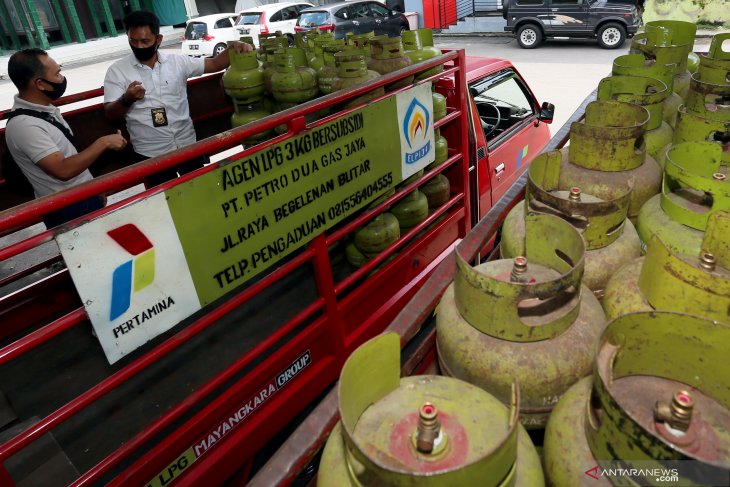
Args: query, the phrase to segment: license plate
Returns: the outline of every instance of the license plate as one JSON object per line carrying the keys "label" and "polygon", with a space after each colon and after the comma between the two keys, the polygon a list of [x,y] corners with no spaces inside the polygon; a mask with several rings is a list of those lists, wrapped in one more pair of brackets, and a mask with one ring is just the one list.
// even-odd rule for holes
{"label": "license plate", "polygon": [[250,30],[248,29],[238,29],[239,33],[243,35],[246,35],[250,33]]}
{"label": "license plate", "polygon": [[195,44],[189,44],[189,49],[192,50],[197,50],[199,49],[199,45]]}

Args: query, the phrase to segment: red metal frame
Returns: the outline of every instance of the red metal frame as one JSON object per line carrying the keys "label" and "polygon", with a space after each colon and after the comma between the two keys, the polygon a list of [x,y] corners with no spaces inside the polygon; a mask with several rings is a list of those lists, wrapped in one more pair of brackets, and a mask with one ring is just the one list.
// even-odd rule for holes
{"label": "red metal frame", "polygon": [[[299,410],[291,404],[306,405],[334,381],[346,356],[363,341],[381,332],[450,251],[453,242],[471,229],[468,158],[464,152],[469,146],[467,127],[465,60],[463,51],[451,51],[437,58],[382,77],[347,92],[332,94],[170,153],[95,179],[64,193],[51,195],[0,213],[0,236],[39,221],[45,213],[91,196],[131,187],[151,174],[197,156],[216,153],[234,147],[252,135],[286,123],[289,132],[240,153],[237,158],[265,148],[352,111],[347,110],[307,125],[304,116],[436,65],[448,64],[443,74],[431,77],[454,76],[458,105],[450,107],[450,114],[436,125],[461,124],[460,139],[450,140],[450,157],[446,163],[426,174],[420,184],[442,172],[448,173],[453,185],[451,200],[374,259],[338,283],[333,279],[328,248],[408,193],[402,190],[373,210],[366,211],[330,234],[320,234],[300,253],[170,337],[0,446],[0,464],[45,434],[77,414],[210,327],[238,307],[301,266],[312,265],[319,297],[267,338],[225,368],[187,398],[171,408],[78,478],[72,485],[91,485],[113,473],[112,485],[142,484],[155,477],[200,437],[238,408],[242,402],[305,350],[311,351],[313,364],[289,384],[205,454],[205,461],[196,462],[176,481],[181,485],[196,485],[204,478],[207,485],[223,482],[251,460],[256,450],[243,447],[253,439],[260,447],[289,422]],[[73,327],[82,325],[87,319],[83,307],[79,307],[0,349],[0,365],[7,364]],[[84,218],[95,218],[216,169],[211,165],[100,210]],[[0,250],[0,262],[52,240],[53,230],[48,230]],[[149,442],[197,406],[203,407],[165,438],[149,447]],[[255,369],[238,379],[222,393],[213,393],[259,359]],[[287,342],[283,338],[311,318],[315,320]],[[142,458],[119,470],[139,448],[144,448]],[[12,485],[4,466],[0,466],[0,484]],[[387,258],[404,249],[409,249],[383,265]],[[66,225],[65,229],[80,224],[81,218]],[[407,189],[414,189],[420,183],[413,183]],[[66,270],[55,276],[67,277]],[[375,277],[364,279],[374,271]],[[282,345],[273,352],[273,345]]]}
{"label": "red metal frame", "polygon": [[[289,485],[312,460],[322,447],[339,419],[337,390],[335,386],[304,420],[261,469],[255,475],[247,485],[251,487],[272,487]],[[439,263],[435,270],[408,303],[385,330],[400,334],[402,347],[409,343],[419,332],[437,305],[443,293],[453,280],[455,269],[455,258],[451,254]],[[526,171],[518,178],[472,230],[454,248],[466,261],[477,262],[485,249],[491,248],[502,222],[511,208],[524,197],[527,175]],[[401,376],[422,373],[429,365],[429,360],[435,360],[435,326],[427,329],[420,346],[402,358]],[[583,118],[587,104],[595,99],[597,91],[593,91],[552,139],[545,150],[556,150],[567,144],[571,124]]]}

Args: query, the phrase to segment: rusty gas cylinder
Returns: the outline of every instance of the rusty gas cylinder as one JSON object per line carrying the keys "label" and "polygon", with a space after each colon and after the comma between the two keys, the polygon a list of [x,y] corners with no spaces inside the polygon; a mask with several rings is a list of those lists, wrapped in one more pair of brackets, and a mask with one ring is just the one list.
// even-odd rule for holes
{"label": "rusty gas cylinder", "polygon": [[681,21],[663,20],[646,22],[644,32],[636,35],[632,40],[630,52],[643,54],[661,64],[675,64],[673,90],[685,100],[689,88],[690,74],[687,68],[688,57],[692,51],[697,27],[694,23]]}
{"label": "rusty gas cylinder", "polygon": [[[368,63],[368,68],[377,72],[382,75],[390,73],[409,66],[412,64],[411,58],[404,53],[402,41],[399,37],[390,37],[386,35],[374,36],[370,41],[371,52],[372,56]],[[387,92],[411,85],[414,78],[412,75],[385,86]]]}
{"label": "rusty gas cylinder", "polygon": [[264,74],[264,81],[265,91],[268,93],[272,93],[271,88],[271,78],[276,70],[275,63],[276,54],[287,48],[288,44],[286,41],[286,37],[278,36],[273,37],[269,37],[260,41],[263,54],[262,66]]}
{"label": "rusty gas cylinder", "polygon": [[686,142],[697,141],[708,141],[716,143],[722,147],[722,160],[726,166],[730,161],[730,121],[719,121],[710,119],[688,110],[686,106],[681,106],[678,110],[677,119],[672,142],[660,150],[656,159],[660,167],[664,168],[667,152],[672,146]]}
{"label": "rusty gas cylinder", "polygon": [[695,254],[674,253],[658,236],[652,237],[645,257],[636,260],[619,269],[609,280],[603,305],[609,319],[631,312],[656,310],[682,312],[730,324],[730,211],[718,211],[710,216],[700,248]]}
{"label": "rusty gas cylinder", "polygon": [[624,194],[612,200],[603,200],[582,192],[581,187],[560,187],[561,154],[557,150],[538,155],[530,165],[525,200],[510,211],[504,221],[500,249],[502,258],[513,258],[519,255],[525,255],[525,213],[549,213],[563,218],[581,232],[586,244],[585,271],[582,282],[601,300],[607,282],[615,270],[641,255],[640,240],[632,223],[626,219],[631,189],[630,184],[626,185]]}
{"label": "rusty gas cylinder", "polygon": [[650,115],[643,138],[646,145],[646,152],[655,160],[660,150],[672,141],[673,135],[672,127],[663,120],[663,104],[671,92],[662,81],[653,78],[634,76],[613,76],[602,79],[599,83],[597,94],[598,100],[616,100],[636,104],[645,107]]}
{"label": "rusty gas cylinder", "polygon": [[704,81],[716,84],[726,84],[730,83],[730,51],[723,50],[723,45],[725,41],[730,40],[730,33],[719,33],[714,35],[707,53],[703,53],[699,55],[699,61],[698,78]]}
{"label": "rusty gas cylinder", "polygon": [[493,487],[522,486],[539,487],[545,485],[539,459],[527,433],[518,421],[519,389],[513,385],[508,407],[483,390],[457,379],[432,375],[400,377],[400,343],[398,334],[386,333],[363,344],[347,359],[340,375],[338,401],[340,420],[330,435],[322,455],[317,480],[317,487],[353,487],[468,486]]}
{"label": "rusty gas cylinder", "polygon": [[671,147],[666,156],[661,193],[648,201],[641,209],[637,224],[637,230],[643,245],[647,244],[652,235],[659,235],[662,241],[673,251],[695,255],[697,254],[709,216],[714,212],[721,210],[730,210],[730,183],[727,176],[727,166],[723,164],[723,146],[713,142],[685,142]]}
{"label": "rusty gas cylinder", "polygon": [[634,183],[627,217],[634,222],[642,205],[650,198],[660,191],[662,170],[654,159],[646,153],[646,148],[643,137],[650,113],[643,107],[634,104],[615,101],[596,101],[587,105],[585,121],[572,123],[570,134],[570,145],[560,150],[563,155],[563,166],[560,173],[560,186],[578,186],[586,193],[605,200],[614,199],[625,192],[626,182],[633,179]]}
{"label": "rusty gas cylinder", "polygon": [[[556,487],[608,487],[616,485],[663,485],[653,470],[658,469],[681,485],[726,485],[730,474],[730,397],[727,386],[730,382],[730,368],[717,365],[724,363],[730,346],[730,327],[689,315],[664,312],[627,314],[610,322],[600,340],[593,376],[577,383],[561,399],[549,420],[545,434],[543,451],[547,484]],[[631,477],[627,472],[633,469],[635,473]]]}
{"label": "rusty gas cylinder", "polygon": [[447,289],[439,304],[437,316],[437,347],[442,373],[476,384],[507,403],[511,381],[518,380],[522,393],[521,420],[528,429],[544,427],[550,412],[560,396],[574,383],[590,373],[597,340],[605,325],[605,318],[602,308],[592,292],[580,282],[584,268],[585,245],[578,231],[565,221],[553,215],[526,215],[525,257],[492,261],[473,267],[462,258],[457,247],[455,254],[457,267],[454,283]]}
{"label": "rusty gas cylinder", "polygon": [[683,98],[677,93],[673,91],[675,64],[661,64],[654,59],[648,58],[643,54],[627,54],[615,58],[613,62],[612,75],[619,75],[649,77],[662,81],[671,93],[663,100],[662,118],[674,129],[678,109],[684,102]]}

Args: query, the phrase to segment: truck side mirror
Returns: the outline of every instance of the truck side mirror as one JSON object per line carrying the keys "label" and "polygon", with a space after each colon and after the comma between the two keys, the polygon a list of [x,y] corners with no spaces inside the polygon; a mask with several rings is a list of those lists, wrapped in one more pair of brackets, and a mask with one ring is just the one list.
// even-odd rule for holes
{"label": "truck side mirror", "polygon": [[555,108],[553,104],[547,102],[543,102],[541,106],[540,113],[539,112],[538,120],[548,124],[553,121]]}

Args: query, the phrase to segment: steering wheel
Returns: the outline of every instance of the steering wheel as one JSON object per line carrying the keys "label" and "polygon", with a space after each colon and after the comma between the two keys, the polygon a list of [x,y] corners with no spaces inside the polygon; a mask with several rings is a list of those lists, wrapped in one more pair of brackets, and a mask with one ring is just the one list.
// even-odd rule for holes
{"label": "steering wheel", "polygon": [[496,116],[484,116],[480,115],[480,119],[482,127],[486,137],[490,136],[497,128],[501,121],[501,114],[498,107],[496,105],[489,103],[485,103],[481,106],[487,106],[492,108],[496,112]]}

